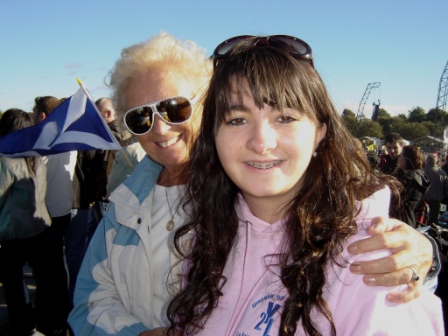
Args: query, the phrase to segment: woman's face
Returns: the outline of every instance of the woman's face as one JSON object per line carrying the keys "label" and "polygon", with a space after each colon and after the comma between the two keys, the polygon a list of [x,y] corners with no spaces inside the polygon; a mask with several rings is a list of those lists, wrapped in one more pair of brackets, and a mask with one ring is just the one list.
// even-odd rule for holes
{"label": "woman's face", "polygon": [[231,108],[225,119],[224,123],[220,125],[216,135],[216,148],[222,165],[227,174],[241,191],[253,213],[258,215],[250,205],[255,205],[257,201],[267,201],[270,206],[283,206],[294,197],[301,186],[303,177],[315,150],[326,132],[326,124],[318,129],[312,121],[298,110],[294,109],[288,109],[281,111],[270,105],[265,104],[261,109],[256,106],[247,84],[242,84],[242,91],[239,96],[236,92],[231,94]]}
{"label": "woman's face", "polygon": [[[191,118],[185,123],[178,125],[168,124],[155,114],[152,129],[148,133],[136,136],[139,142],[147,154],[155,161],[159,163],[167,169],[175,169],[189,160],[189,154],[191,143],[192,135],[197,133],[200,124],[201,118],[195,109]],[[142,105],[158,101],[173,96],[182,96],[191,99],[195,93],[195,88],[178,74],[172,72],[152,71],[140,75],[132,80],[125,94],[126,110]]]}
{"label": "woman's face", "polygon": [[406,165],[406,161],[403,150],[398,157],[397,162],[397,166],[404,171],[408,170],[407,169]]}

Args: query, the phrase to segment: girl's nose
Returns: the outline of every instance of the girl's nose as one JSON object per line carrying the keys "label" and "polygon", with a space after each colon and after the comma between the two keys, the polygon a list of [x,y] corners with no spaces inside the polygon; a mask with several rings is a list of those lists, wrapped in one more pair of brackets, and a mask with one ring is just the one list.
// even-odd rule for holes
{"label": "girl's nose", "polygon": [[276,147],[277,142],[276,140],[277,134],[273,127],[266,121],[262,121],[264,122],[254,124],[250,132],[251,132],[250,136],[248,140],[248,147],[258,153],[263,154]]}

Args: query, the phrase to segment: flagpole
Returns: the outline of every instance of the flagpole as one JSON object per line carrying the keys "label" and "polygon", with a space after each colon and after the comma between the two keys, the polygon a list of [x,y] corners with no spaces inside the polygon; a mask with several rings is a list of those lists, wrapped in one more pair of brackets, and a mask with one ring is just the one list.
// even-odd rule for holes
{"label": "flagpole", "polygon": [[[113,134],[110,135],[112,135],[111,137],[116,145],[118,146],[120,151],[125,159],[125,160],[131,169],[133,171],[134,171],[134,167],[132,163],[121,145]],[[77,81],[78,83],[86,94],[92,101],[94,103],[93,99],[90,94],[87,90],[83,83],[80,79],[81,78],[77,77]],[[92,104],[95,106],[95,109],[100,116],[107,129],[110,130],[109,126],[106,124],[104,119],[101,115],[96,106],[96,104]]]}
{"label": "flagpole", "polygon": [[131,162],[127,154],[124,150],[123,147],[120,147],[120,150],[131,170],[134,171],[134,167]]}

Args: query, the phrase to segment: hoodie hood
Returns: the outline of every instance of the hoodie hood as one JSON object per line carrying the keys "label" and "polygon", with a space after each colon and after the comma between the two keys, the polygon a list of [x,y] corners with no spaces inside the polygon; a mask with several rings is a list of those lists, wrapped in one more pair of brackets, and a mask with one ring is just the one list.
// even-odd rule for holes
{"label": "hoodie hood", "polygon": [[426,193],[430,186],[430,184],[429,179],[422,169],[416,169],[418,170],[413,170],[405,174],[407,180],[414,180],[417,184],[418,185],[418,189],[424,194]]}

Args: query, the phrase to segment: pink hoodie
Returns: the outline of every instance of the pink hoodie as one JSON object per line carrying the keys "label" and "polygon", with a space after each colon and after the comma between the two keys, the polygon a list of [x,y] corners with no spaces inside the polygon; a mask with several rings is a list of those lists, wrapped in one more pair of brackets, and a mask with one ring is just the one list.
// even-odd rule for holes
{"label": "pink hoodie", "polygon": [[[238,240],[230,254],[224,272],[227,281],[223,289],[223,295],[200,335],[233,336],[278,335],[282,306],[288,294],[278,277],[279,267],[270,267],[269,271],[265,265],[270,263],[271,258],[266,256],[277,252],[283,233],[283,219],[271,225],[255,217],[250,211],[244,199],[240,196],[237,210],[241,223],[238,230]],[[336,265],[329,265],[327,269],[327,279],[323,296],[330,308],[338,335],[419,335],[444,335],[441,300],[424,288],[420,297],[407,304],[396,305],[385,300],[385,295],[392,291],[404,290],[407,286],[395,287],[369,287],[363,284],[361,276],[352,274],[347,267],[342,268]],[[366,231],[373,217],[388,215],[390,192],[386,187],[362,202],[362,211],[357,217],[358,233],[350,238],[344,245],[344,251],[340,256],[351,263],[357,260],[369,260],[389,255],[390,251],[377,252],[358,256],[351,256],[345,249],[351,242],[368,237]],[[315,325],[323,335],[330,335],[330,323],[314,310],[311,315]],[[299,322],[296,335],[305,335],[304,330]]]}

